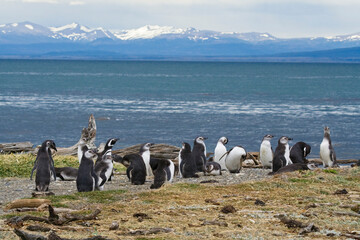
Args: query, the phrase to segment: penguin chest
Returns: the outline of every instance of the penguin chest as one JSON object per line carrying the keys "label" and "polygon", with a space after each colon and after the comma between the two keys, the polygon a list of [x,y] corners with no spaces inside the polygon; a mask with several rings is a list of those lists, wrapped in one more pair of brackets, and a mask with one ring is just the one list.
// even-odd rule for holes
{"label": "penguin chest", "polygon": [[214,154],[214,161],[218,163],[219,163],[222,169],[226,169],[226,167],[225,160],[227,156],[226,155],[226,151],[227,153],[225,146],[219,143],[215,149]]}
{"label": "penguin chest", "polygon": [[264,167],[271,167],[272,165],[273,156],[273,152],[272,152],[270,143],[262,143],[260,149],[260,160]]}
{"label": "penguin chest", "polygon": [[285,166],[292,164],[292,162],[290,158],[290,154],[289,145],[287,145],[285,149],[285,153],[284,156],[286,160],[286,164]]}
{"label": "penguin chest", "polygon": [[329,143],[327,139],[324,139],[321,144],[320,147],[320,157],[323,162],[324,165],[327,166],[331,166],[332,164],[331,157],[330,159],[330,154]]}

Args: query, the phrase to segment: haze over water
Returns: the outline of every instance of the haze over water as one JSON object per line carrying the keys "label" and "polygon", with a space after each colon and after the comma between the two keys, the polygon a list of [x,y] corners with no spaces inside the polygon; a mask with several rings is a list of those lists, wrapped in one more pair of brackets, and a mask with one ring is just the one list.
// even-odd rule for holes
{"label": "haze over water", "polygon": [[339,159],[352,158],[359,159],[360,75],[360,64],[243,63],[179,62],[73,61],[52,61],[0,60],[0,143],[8,142],[29,141],[39,145],[43,140],[53,139],[59,147],[71,146],[78,141],[83,127],[87,126],[89,116],[92,112],[97,120],[97,145],[111,137],[120,137],[115,149],[146,142],[165,143],[181,147],[181,142],[186,141],[192,144],[194,138],[199,135],[208,137],[206,144],[209,152],[213,152],[218,139],[223,135],[229,138],[228,148],[237,145],[242,145],[249,151],[258,151],[262,137],[266,134],[272,134],[276,136],[272,143],[273,148],[276,148],[278,138],[284,135],[294,138],[290,145],[294,144],[298,141],[304,141],[312,146],[311,157],[318,157],[320,144],[323,137],[323,126],[329,126],[334,147]]}

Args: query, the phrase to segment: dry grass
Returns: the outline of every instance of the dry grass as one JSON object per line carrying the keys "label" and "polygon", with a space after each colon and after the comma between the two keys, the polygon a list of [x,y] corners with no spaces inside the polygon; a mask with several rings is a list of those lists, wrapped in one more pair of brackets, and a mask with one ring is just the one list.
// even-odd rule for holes
{"label": "dry grass", "polygon": [[[72,227],[81,228],[76,231],[62,230],[52,227],[61,236],[65,238],[77,239],[99,235],[114,239],[328,239],[327,234],[331,232],[337,234],[346,233],[360,229],[360,217],[338,216],[334,212],[352,211],[339,206],[359,204],[360,198],[360,168],[354,168],[332,171],[298,172],[290,173],[261,181],[223,186],[217,186],[210,184],[189,184],[181,183],[165,186],[158,190],[149,190],[138,193],[119,191],[110,191],[76,194],[68,196],[56,196],[51,198],[52,202],[63,204],[75,208],[88,210],[98,208],[102,210],[97,221],[88,221],[87,227],[78,226],[81,222],[70,223]],[[288,228],[275,217],[278,214],[285,214],[289,217],[305,223],[314,223],[321,231],[299,236],[299,228]],[[130,230],[141,229],[149,229],[155,227],[172,228],[174,232],[149,235],[132,236],[128,234]],[[7,239],[12,239],[16,238],[9,227],[3,225],[4,231],[0,231],[0,238]],[[237,211],[233,213],[225,214],[220,211],[225,205],[232,205]],[[110,224],[115,221],[119,223],[120,229],[113,231],[109,231]],[[349,193],[344,195],[335,195],[334,191],[345,188]],[[132,215],[136,213],[146,213],[150,218],[137,218]],[[203,225],[204,221],[214,221],[220,225]],[[265,206],[255,205],[256,198],[265,202]]]}

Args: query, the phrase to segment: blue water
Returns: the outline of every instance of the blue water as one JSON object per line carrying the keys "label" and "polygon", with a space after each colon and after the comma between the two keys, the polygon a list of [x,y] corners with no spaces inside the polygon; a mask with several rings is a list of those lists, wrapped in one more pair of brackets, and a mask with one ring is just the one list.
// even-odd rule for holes
{"label": "blue water", "polygon": [[183,141],[192,142],[196,136],[201,135],[208,137],[207,143],[208,151],[213,151],[218,139],[226,135],[229,139],[228,147],[241,144],[249,151],[258,151],[262,137],[266,134],[272,134],[278,137],[272,141],[274,150],[279,136],[286,135],[294,138],[292,144],[298,141],[304,141],[312,146],[311,157],[318,157],[320,144],[323,136],[323,127],[327,124],[331,129],[331,136],[338,158],[359,158],[360,76],[360,64],[236,63],[184,62],[70,61],[51,61],[1,60],[0,65],[0,142],[30,141],[39,145],[44,139],[53,139],[58,146],[65,147],[73,145],[78,141],[82,128],[86,126],[90,113],[94,114],[97,120],[97,145],[111,137],[120,138],[115,148],[121,148],[144,142],[166,143],[180,146]]}

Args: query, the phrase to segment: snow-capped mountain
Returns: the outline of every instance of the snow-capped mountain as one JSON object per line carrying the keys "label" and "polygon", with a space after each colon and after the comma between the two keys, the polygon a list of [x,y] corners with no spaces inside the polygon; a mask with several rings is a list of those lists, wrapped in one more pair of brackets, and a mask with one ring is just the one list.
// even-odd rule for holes
{"label": "snow-capped mountain", "polygon": [[[126,30],[109,30],[102,28],[91,28],[75,23],[54,27],[47,27],[29,22],[0,24],[0,58],[18,56],[31,58],[35,56],[41,58],[45,57],[78,58],[98,58],[125,59],[130,58],[134,59],[163,58],[191,58],[195,56],[199,58],[227,58],[273,56],[295,56],[293,53],[306,52],[297,56],[313,56],[309,53],[316,51],[326,51],[335,49],[354,48],[360,47],[360,33],[340,36],[326,37],[286,39],[278,38],[268,33],[251,32],[247,33],[231,32],[223,32],[190,28],[177,28],[169,26],[147,25],[139,28]],[[350,49],[349,51],[340,51],[344,55],[355,52]],[[319,56],[324,56],[323,52],[315,54]],[[332,51],[336,55],[339,51]]]}

